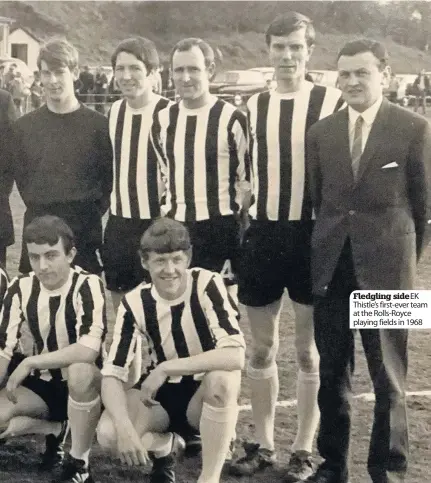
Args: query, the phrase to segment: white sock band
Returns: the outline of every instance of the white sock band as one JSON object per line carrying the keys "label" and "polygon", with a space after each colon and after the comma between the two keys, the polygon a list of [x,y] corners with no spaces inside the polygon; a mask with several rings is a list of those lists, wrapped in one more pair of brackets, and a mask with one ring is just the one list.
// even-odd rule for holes
{"label": "white sock band", "polygon": [[[226,422],[230,419],[232,412],[235,408],[233,406],[219,407],[215,407],[209,404],[204,402],[203,405],[201,418],[204,418],[213,421],[218,422],[222,422],[220,423]],[[236,407],[236,411],[238,411],[237,405]]]}
{"label": "white sock band", "polygon": [[71,407],[77,410],[87,411],[89,412],[96,406],[100,403],[101,399],[99,395],[93,400],[88,402],[79,402],[75,401],[69,394],[69,396],[68,400]]}
{"label": "white sock band", "polygon": [[246,371],[249,378],[255,380],[260,380],[269,379],[273,377],[273,376],[277,374],[278,368],[276,363],[268,367],[263,369],[259,369],[252,367],[250,363],[249,364],[248,362]]}

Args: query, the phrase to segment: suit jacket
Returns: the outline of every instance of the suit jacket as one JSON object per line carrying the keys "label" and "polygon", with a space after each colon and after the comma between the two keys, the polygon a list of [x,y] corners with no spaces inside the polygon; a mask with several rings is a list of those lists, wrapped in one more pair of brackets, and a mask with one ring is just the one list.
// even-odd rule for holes
{"label": "suit jacket", "polygon": [[350,239],[356,278],[361,289],[412,289],[416,270],[416,263],[429,240],[429,213],[431,178],[431,129],[425,119],[384,99],[373,124],[363,153],[356,182],[353,177],[349,141],[347,108],[315,123],[307,133],[307,167],[311,192],[316,214],[316,220],[312,241],[312,272],[314,293],[324,295],[331,280],[341,252],[346,240]]}
{"label": "suit jacket", "polygon": [[0,89],[0,183],[0,246],[7,246],[14,243],[14,234],[12,216],[10,208],[9,199],[12,190],[13,182],[13,157],[12,124],[16,117],[15,107],[11,95],[7,92]]}

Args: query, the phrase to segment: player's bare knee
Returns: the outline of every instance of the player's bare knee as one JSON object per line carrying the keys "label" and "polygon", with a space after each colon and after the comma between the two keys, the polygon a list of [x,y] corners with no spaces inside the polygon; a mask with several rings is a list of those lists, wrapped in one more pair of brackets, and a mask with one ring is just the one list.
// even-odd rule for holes
{"label": "player's bare knee", "polygon": [[257,369],[261,369],[266,368],[273,365],[275,362],[278,350],[278,346],[277,342],[267,343],[268,344],[255,345],[252,350],[251,358],[250,359],[250,363],[253,367]]}
{"label": "player's bare knee", "polygon": [[319,358],[317,352],[310,349],[303,349],[297,351],[297,360],[299,368],[302,372],[311,373],[318,372],[319,368]]}
{"label": "player's bare knee", "polygon": [[97,440],[101,447],[108,450],[113,450],[116,446],[117,439],[116,430],[111,418],[107,412],[108,411],[104,411],[99,422],[96,433],[97,435]]}
{"label": "player's bare knee", "polygon": [[204,383],[204,402],[215,407],[223,407],[231,405],[237,401],[240,389],[241,375],[240,371],[213,371],[205,376]]}
{"label": "player's bare knee", "polygon": [[76,363],[69,366],[68,371],[68,387],[70,396],[76,401],[87,400],[90,398],[94,399],[100,392],[100,372],[94,364],[84,363]]}

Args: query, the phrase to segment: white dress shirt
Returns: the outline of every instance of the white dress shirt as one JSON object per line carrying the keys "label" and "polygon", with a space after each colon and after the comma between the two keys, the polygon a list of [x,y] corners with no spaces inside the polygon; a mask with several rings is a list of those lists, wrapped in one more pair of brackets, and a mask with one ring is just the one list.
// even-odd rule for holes
{"label": "white dress shirt", "polygon": [[362,131],[362,152],[364,151],[369,134],[378,111],[381,105],[384,96],[380,96],[375,103],[366,110],[361,113],[355,110],[350,106],[348,107],[349,123],[349,135],[350,151],[352,150],[353,140],[354,138],[355,124],[359,116],[362,116],[363,120]]}

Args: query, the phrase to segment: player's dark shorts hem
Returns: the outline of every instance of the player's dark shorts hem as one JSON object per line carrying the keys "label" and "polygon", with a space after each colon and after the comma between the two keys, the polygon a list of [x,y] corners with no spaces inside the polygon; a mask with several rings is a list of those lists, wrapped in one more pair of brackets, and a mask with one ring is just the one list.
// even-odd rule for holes
{"label": "player's dark shorts hem", "polygon": [[245,233],[241,249],[241,256],[238,273],[238,298],[241,303],[248,306],[259,307],[269,305],[282,297],[285,289],[287,289],[291,300],[299,304],[312,305],[313,301],[310,260],[311,254],[311,236],[313,225],[313,221],[293,221],[285,222],[252,220],[250,226]]}
{"label": "player's dark shorts hem", "polygon": [[106,285],[109,290],[119,292],[126,292],[131,290],[144,281],[149,283],[150,279],[149,274],[142,266],[138,251],[141,237],[146,230],[151,224],[152,220],[137,219],[120,217],[110,214],[108,220],[105,230],[103,243],[101,251],[101,257],[105,273]]}
{"label": "player's dark shorts hem", "polygon": [[[22,387],[24,387],[36,394],[44,401],[47,406],[49,413],[48,420],[53,421],[63,421],[68,419],[68,414],[67,410],[69,393],[67,383],[65,380],[55,381],[54,380],[46,381],[35,376],[31,375],[26,377],[22,383]],[[8,368],[8,374],[10,375],[15,369],[26,357],[18,353],[13,356]]]}
{"label": "player's dark shorts hem", "polygon": [[[86,201],[77,201],[61,203],[55,203],[43,205],[28,205],[24,216],[23,229],[35,218],[46,215],[52,215],[60,217],[67,223],[74,233],[77,252],[73,264],[79,266],[88,272],[100,275],[102,271],[102,267],[97,256],[97,252],[100,248],[102,243],[102,218],[97,201],[90,200]],[[29,273],[32,269],[29,261],[26,244],[23,242],[22,247],[19,269],[20,273]]]}
{"label": "player's dark shorts hem", "polygon": [[239,224],[233,215],[216,217],[206,220],[184,223],[189,231],[193,248],[192,255],[191,267],[198,267],[213,271],[221,274],[226,285],[231,285],[237,283],[236,274],[238,269],[240,249]]}
{"label": "player's dark shorts hem", "polygon": [[[196,433],[196,429],[191,426],[187,419],[187,410],[191,400],[201,384],[201,381],[194,380],[192,376],[183,376],[182,380],[178,383],[174,383],[166,382],[161,386],[156,395],[155,400],[159,402],[168,415],[170,423],[167,431],[175,432],[183,436],[186,435]],[[147,376],[145,373],[134,387],[136,389],[140,389],[143,382]]]}

